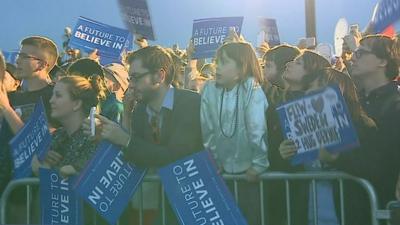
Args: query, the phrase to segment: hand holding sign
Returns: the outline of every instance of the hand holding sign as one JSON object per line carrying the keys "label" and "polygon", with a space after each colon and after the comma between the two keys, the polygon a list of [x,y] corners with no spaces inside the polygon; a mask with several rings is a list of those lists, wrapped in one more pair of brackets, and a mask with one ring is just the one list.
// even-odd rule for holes
{"label": "hand holding sign", "polygon": [[319,159],[324,162],[332,162],[336,161],[339,156],[339,154],[333,154],[329,152],[324,148],[321,148],[319,154]]}
{"label": "hand holding sign", "polygon": [[346,103],[337,85],[333,85],[294,100],[287,102],[277,108],[279,115],[283,132],[285,137],[293,142],[287,141],[282,143],[279,150],[283,158],[287,158],[291,157],[292,164],[294,165],[318,159],[318,155],[321,148],[324,148],[334,154],[345,150],[349,150],[359,145],[357,134],[351,122],[351,118],[348,111]]}
{"label": "hand holding sign", "polygon": [[64,165],[66,166],[62,166],[59,171],[61,176],[64,178],[67,178],[78,174],[78,173],[75,168],[71,165]]}
{"label": "hand holding sign", "polygon": [[293,156],[297,153],[297,149],[296,145],[293,140],[286,139],[280,144],[279,149],[280,154],[283,159],[287,159]]}
{"label": "hand holding sign", "polygon": [[150,46],[148,44],[148,43],[147,39],[144,37],[140,35],[135,35],[138,37],[135,39],[135,43],[140,49],[143,48]]}
{"label": "hand holding sign", "polygon": [[63,158],[64,157],[57,152],[51,150],[49,151],[48,151],[44,159],[44,162],[52,167],[58,164]]}

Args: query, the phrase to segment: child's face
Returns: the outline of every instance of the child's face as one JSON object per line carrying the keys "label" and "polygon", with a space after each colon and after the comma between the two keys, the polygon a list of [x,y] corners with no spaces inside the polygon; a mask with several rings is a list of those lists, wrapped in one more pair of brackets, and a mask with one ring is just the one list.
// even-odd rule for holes
{"label": "child's face", "polygon": [[297,57],[294,61],[292,61],[287,64],[286,69],[283,76],[286,81],[291,82],[300,83],[304,77],[307,73],[304,67],[304,63],[302,58],[301,57]]}
{"label": "child's face", "polygon": [[225,52],[223,52],[220,59],[218,61],[217,59],[216,68],[216,83],[224,87],[228,87],[237,83],[240,77],[240,71],[235,61],[227,56]]}
{"label": "child's face", "polygon": [[273,83],[277,82],[279,79],[278,74],[277,67],[274,61],[265,61],[264,72],[264,78],[270,82]]}

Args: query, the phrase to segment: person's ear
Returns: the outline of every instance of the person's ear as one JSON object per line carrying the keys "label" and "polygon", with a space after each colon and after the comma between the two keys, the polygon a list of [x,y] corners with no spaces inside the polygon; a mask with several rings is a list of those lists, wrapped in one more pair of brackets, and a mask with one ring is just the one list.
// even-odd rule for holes
{"label": "person's ear", "polygon": [[80,109],[81,109],[83,102],[82,104],[82,100],[77,100],[75,101],[74,102],[73,111],[75,111],[75,112],[79,110]]}
{"label": "person's ear", "polygon": [[156,77],[153,78],[155,78],[154,80],[154,84],[156,85],[160,85],[158,84],[164,83],[164,82],[166,78],[166,73],[165,69],[160,69],[158,72]]}
{"label": "person's ear", "polygon": [[46,69],[48,64],[44,61],[38,61],[38,66],[36,70],[37,71],[41,71]]}
{"label": "person's ear", "polygon": [[18,88],[19,87],[21,82],[19,80],[15,80],[14,84],[14,88]]}
{"label": "person's ear", "polygon": [[114,92],[118,92],[116,91],[120,90],[121,86],[118,82],[114,82],[112,86],[112,91]]}

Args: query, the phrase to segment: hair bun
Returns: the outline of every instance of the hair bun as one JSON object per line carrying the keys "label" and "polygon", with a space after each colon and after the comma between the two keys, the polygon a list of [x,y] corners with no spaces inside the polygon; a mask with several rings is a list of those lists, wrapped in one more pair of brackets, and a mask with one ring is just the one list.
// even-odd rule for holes
{"label": "hair bun", "polygon": [[88,77],[88,80],[93,89],[98,95],[97,95],[99,100],[105,99],[106,95],[105,93],[106,89],[104,82],[104,80],[100,77],[102,76],[97,75],[93,75]]}

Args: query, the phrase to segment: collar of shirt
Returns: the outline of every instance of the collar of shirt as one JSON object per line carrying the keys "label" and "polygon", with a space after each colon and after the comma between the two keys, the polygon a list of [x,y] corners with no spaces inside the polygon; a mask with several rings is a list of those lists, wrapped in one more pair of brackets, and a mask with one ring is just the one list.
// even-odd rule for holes
{"label": "collar of shirt", "polygon": [[162,108],[166,108],[172,111],[173,110],[174,98],[174,87],[172,86],[171,85],[165,96],[163,101]]}
{"label": "collar of shirt", "polygon": [[[175,91],[173,86],[170,86],[169,89],[166,94],[164,98],[163,103],[161,109],[164,108],[165,108],[172,111],[173,110],[174,100],[174,93]],[[149,118],[149,123],[151,119],[151,117],[157,115],[157,114],[160,116],[162,110],[159,112],[157,112],[152,109],[147,105],[146,108],[146,112]]]}

